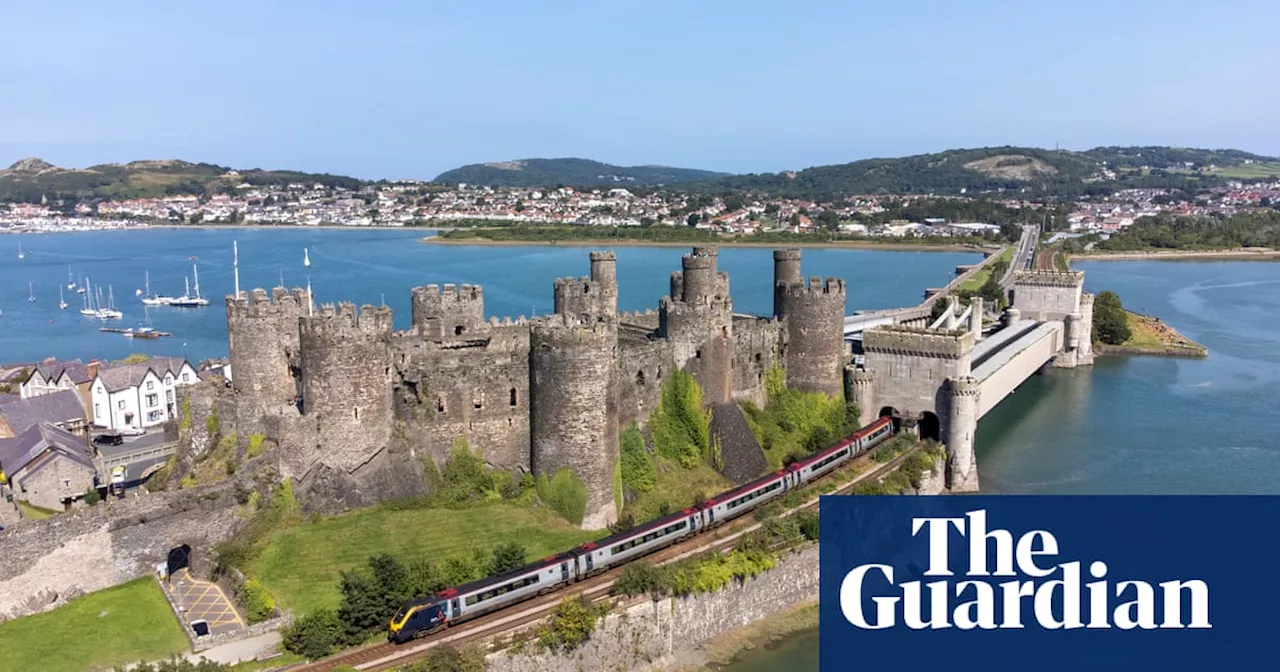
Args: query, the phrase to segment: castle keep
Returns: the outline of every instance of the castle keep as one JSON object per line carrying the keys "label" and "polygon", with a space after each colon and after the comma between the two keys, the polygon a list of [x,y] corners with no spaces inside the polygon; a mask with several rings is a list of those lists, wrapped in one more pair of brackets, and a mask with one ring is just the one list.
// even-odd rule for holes
{"label": "castle keep", "polygon": [[618,459],[619,428],[646,419],[658,403],[661,385],[672,370],[685,370],[701,384],[706,405],[717,408],[737,400],[764,401],[764,373],[774,365],[785,366],[790,386],[841,395],[846,354],[841,332],[846,290],[842,280],[801,279],[799,250],[775,251],[775,315],[763,317],[733,313],[728,274],[719,271],[716,247],[695,247],[683,260],[656,312],[619,313],[615,252],[591,252],[589,276],[554,281],[554,315],[486,320],[481,286],[431,285],[411,289],[412,321],[408,330],[394,331],[389,308],[346,304],[315,306],[304,289],[256,289],[226,298],[237,429],[244,435],[262,433],[281,444],[281,474],[297,481],[301,493],[316,506],[358,506],[423,491],[423,459],[442,465],[459,438],[491,466],[550,477],[568,468],[587,484],[588,502],[583,527],[600,528],[617,519],[613,475]]}

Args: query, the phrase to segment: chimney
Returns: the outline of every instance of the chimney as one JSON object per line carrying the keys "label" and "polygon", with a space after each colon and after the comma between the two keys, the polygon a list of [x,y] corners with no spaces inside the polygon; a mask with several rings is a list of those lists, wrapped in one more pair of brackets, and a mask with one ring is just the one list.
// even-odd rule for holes
{"label": "chimney", "polygon": [[96,378],[102,361],[97,359],[91,361],[85,366],[90,379]]}

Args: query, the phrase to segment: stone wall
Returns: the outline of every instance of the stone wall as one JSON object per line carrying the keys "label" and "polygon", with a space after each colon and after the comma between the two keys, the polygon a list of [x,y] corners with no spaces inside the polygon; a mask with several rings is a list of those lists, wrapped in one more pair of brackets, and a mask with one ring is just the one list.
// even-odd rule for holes
{"label": "stone wall", "polygon": [[812,545],[782,559],[775,569],[714,593],[658,600],[638,600],[621,612],[609,614],[578,650],[562,654],[516,654],[501,652],[488,655],[488,670],[499,672],[547,672],[567,670],[602,670],[615,671],[660,669],[677,662],[677,655],[798,603],[818,599],[819,547]]}
{"label": "stone wall", "polygon": [[209,486],[103,502],[95,507],[86,507],[41,521],[28,522],[0,532],[0,614],[0,618],[10,618],[51,609],[85,593],[113,586],[146,575],[167,560],[169,550],[185,544],[192,549],[193,571],[207,570],[208,553],[214,544],[229,537],[242,521],[235,516],[234,483],[227,481]]}
{"label": "stone wall", "polygon": [[1012,305],[1020,311],[1022,318],[1040,321],[1063,321],[1068,314],[1079,313],[1083,282],[1083,273],[1078,271],[1019,271],[1014,274]]}
{"label": "stone wall", "polygon": [[[866,396],[882,407],[891,407],[903,416],[916,416],[929,411],[937,415],[945,436],[951,397],[944,383],[948,379],[966,376],[970,373],[974,334],[895,326],[881,326],[864,331],[865,369],[873,372],[874,390]],[[881,409],[861,409],[865,417],[877,417]]]}
{"label": "stone wall", "polygon": [[748,401],[762,408],[767,402],[764,377],[771,368],[783,365],[783,352],[786,345],[786,333],[782,323],[776,320],[746,315],[733,315],[734,348],[733,363],[733,400],[738,401]]}
{"label": "stone wall", "polygon": [[645,423],[660,402],[661,388],[674,366],[669,342],[661,339],[650,338],[648,333],[626,325],[619,327],[620,369],[618,375],[618,404],[619,426],[624,427],[633,422]]}
{"label": "stone wall", "polygon": [[844,314],[846,302],[846,288],[843,280],[836,278],[823,279],[814,276],[808,283],[780,283],[775,286],[775,304],[782,311],[776,316],[787,324],[788,342],[786,353],[787,386],[809,392],[821,392],[831,397],[840,397],[843,392],[843,368],[849,359],[843,337]]}

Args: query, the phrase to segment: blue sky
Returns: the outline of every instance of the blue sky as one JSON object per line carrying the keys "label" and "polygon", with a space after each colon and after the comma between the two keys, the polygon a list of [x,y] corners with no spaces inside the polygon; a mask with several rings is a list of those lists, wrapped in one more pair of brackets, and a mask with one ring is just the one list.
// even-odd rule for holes
{"label": "blue sky", "polygon": [[145,158],[180,158],[240,167],[291,168],[374,177],[428,178],[461,164],[531,157],[581,156],[621,164],[657,163],[738,172],[764,172],[962,147],[1012,144],[1077,149],[1116,144],[1231,147],[1280,156],[1280,39],[1280,3],[1273,0],[1165,1],[863,0],[649,0],[633,2],[570,0],[338,0],[6,1],[0,22],[0,165],[31,155],[68,167]]}

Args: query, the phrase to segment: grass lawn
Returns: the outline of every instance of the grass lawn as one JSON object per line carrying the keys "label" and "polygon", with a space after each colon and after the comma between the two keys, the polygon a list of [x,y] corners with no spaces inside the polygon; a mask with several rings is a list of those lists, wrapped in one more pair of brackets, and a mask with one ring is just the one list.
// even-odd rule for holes
{"label": "grass lawn", "polygon": [[122,585],[88,594],[52,611],[23,617],[0,624],[0,670],[39,670],[43,672],[79,672],[96,669],[110,669],[115,665],[144,660],[159,660],[187,650],[188,642],[154,578],[144,577]]}
{"label": "grass lawn", "polygon": [[1202,347],[1186,338],[1172,329],[1156,318],[1143,316],[1129,311],[1125,311],[1128,325],[1131,333],[1130,338],[1123,343],[1123,347],[1160,349],[1171,347],[1198,348]]}
{"label": "grass lawn", "polygon": [[21,511],[23,518],[33,520],[42,520],[58,514],[60,512],[47,509],[30,504],[22,500],[18,500],[18,505]]}
{"label": "grass lawn", "polygon": [[1265,163],[1243,164],[1237,166],[1223,167],[1210,171],[1205,171],[1213,175],[1229,178],[1243,179],[1273,177],[1280,176],[1280,163],[1264,162]]}
{"label": "grass lawn", "polygon": [[634,501],[627,503],[623,513],[631,513],[637,525],[660,516],[662,504],[666,503],[670,512],[678,511],[693,504],[696,498],[702,501],[731,488],[733,484],[709,465],[700,464],[691,469],[684,469],[678,462],[659,456],[655,456],[655,464],[657,471],[656,486],[649,492],[643,493]]}
{"label": "grass lawn", "polygon": [[956,291],[970,290],[975,292],[979,290],[986,282],[991,273],[991,267],[996,264],[998,260],[1004,260],[1007,264],[1011,262],[1015,250],[1014,247],[1010,247],[999,255],[997,261],[992,261],[973,276],[961,284]]}
{"label": "grass lawn", "polygon": [[583,531],[563,520],[550,509],[494,504],[467,509],[455,510],[427,508],[397,511],[384,508],[367,509],[284,529],[270,535],[260,556],[247,573],[261,582],[283,608],[292,609],[299,616],[320,608],[340,605],[339,572],[365,565],[369,555],[388,552],[405,561],[424,556],[439,564],[451,557],[469,557],[475,548],[488,550],[511,540],[524,545],[529,559],[545,557],[607,534],[597,531]]}

